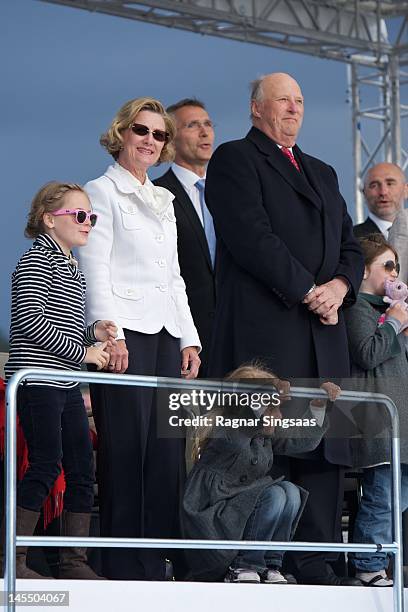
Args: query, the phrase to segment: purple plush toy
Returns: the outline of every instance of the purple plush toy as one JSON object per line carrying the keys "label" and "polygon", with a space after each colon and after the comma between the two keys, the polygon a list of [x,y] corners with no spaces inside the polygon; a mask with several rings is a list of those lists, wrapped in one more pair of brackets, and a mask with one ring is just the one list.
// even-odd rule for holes
{"label": "purple plush toy", "polygon": [[[408,303],[405,301],[408,297],[408,286],[403,282],[399,280],[391,280],[387,279],[384,284],[385,290],[385,295],[383,299],[384,302],[390,304],[390,308],[394,306],[398,303],[402,305],[406,311],[408,308]],[[402,326],[401,331],[408,327],[408,323]]]}

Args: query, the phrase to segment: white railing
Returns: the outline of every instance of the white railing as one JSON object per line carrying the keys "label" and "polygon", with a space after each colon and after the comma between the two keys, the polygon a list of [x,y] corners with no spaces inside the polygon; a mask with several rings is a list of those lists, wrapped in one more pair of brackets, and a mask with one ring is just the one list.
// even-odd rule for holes
{"label": "white railing", "polygon": [[[5,611],[15,611],[14,595],[16,591],[16,545],[31,546],[67,546],[145,548],[166,548],[268,550],[346,552],[376,552],[380,550],[394,555],[394,583],[393,588],[394,612],[404,612],[402,537],[400,449],[398,411],[390,398],[383,394],[343,391],[336,401],[351,401],[355,402],[374,401],[385,405],[390,415],[392,435],[391,454],[393,497],[393,521],[394,541],[390,543],[362,544],[292,542],[276,542],[264,541],[248,542],[240,541],[124,538],[89,537],[85,538],[61,537],[16,536],[16,490],[17,486],[16,473],[16,434],[17,392],[19,385],[25,380],[44,380],[44,369],[23,369],[12,376],[6,387],[6,486],[5,515],[6,519],[5,540]],[[111,374],[103,372],[65,372],[58,370],[47,370],[47,380],[74,381],[85,383],[162,388],[201,389],[211,391],[220,391],[220,383],[202,380],[197,381],[130,375]],[[291,387],[290,394],[292,398],[327,398],[327,394],[321,389],[314,389],[299,387]],[[259,386],[222,382],[223,391],[259,391]]]}

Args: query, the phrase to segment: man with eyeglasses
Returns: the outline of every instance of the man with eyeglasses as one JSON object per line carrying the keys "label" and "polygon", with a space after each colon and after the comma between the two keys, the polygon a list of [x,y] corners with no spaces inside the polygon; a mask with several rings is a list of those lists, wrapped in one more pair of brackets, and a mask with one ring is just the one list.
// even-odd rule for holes
{"label": "man with eyeglasses", "polygon": [[200,376],[205,378],[207,366],[207,357],[211,337],[215,307],[215,276],[214,272],[216,241],[212,217],[205,203],[204,190],[207,164],[213,152],[214,136],[214,126],[203,103],[195,98],[181,100],[168,107],[167,111],[175,121],[177,130],[175,141],[175,159],[170,169],[162,176],[154,181],[155,184],[166,188],[175,195],[174,209],[177,220],[178,244],[178,254],[181,272],[185,282],[190,307],[202,344]]}
{"label": "man with eyeglasses", "polygon": [[[352,222],[340,192],[335,171],[322,161],[304,153],[296,144],[304,113],[304,99],[298,83],[288,74],[274,73],[257,79],[252,85],[250,106],[252,126],[245,138],[222,144],[213,155],[207,170],[206,198],[217,230],[217,306],[213,332],[216,339],[209,360],[209,376],[221,377],[245,362],[257,359],[281,378],[314,380],[313,386],[318,386],[320,380],[349,377],[349,352],[342,310],[343,304],[355,302],[362,278],[364,266],[361,250],[353,234]],[[288,478],[309,491],[309,498],[296,532],[297,541],[330,542],[340,539],[343,475],[343,465],[351,465],[348,442],[327,437],[312,454],[289,459]],[[297,579],[304,583],[334,585],[362,585],[354,579],[335,575],[330,564],[337,557],[324,552],[295,553],[292,558]],[[334,408],[330,416],[331,430],[341,425],[339,412]]]}
{"label": "man with eyeglasses", "polygon": [[368,210],[368,217],[364,222],[354,226],[354,234],[359,238],[366,236],[373,233],[382,233],[385,239],[388,240],[390,236],[389,232],[400,210],[403,208],[406,197],[406,180],[403,172],[399,166],[392,163],[384,162],[372,166],[367,172],[365,177],[363,190]]}

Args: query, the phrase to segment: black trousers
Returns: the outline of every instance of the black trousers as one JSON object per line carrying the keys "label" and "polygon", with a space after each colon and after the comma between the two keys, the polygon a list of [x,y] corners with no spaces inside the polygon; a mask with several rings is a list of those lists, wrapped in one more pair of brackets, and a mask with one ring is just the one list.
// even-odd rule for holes
{"label": "black trousers", "polygon": [[[308,499],[294,536],[294,541],[311,542],[341,542],[341,518],[344,489],[344,467],[330,463],[325,459],[320,445],[310,459],[300,458],[278,458],[281,466],[280,473],[284,473],[292,482],[305,488],[309,493]],[[331,564],[337,563],[340,553],[330,552],[305,552],[286,553],[284,563],[287,570],[293,572],[300,582],[306,582],[310,579],[326,576],[332,572]]]}
{"label": "black trousers", "polygon": [[[179,515],[181,492],[185,479],[184,440],[157,436],[157,392],[151,388],[91,385],[91,399],[98,436],[97,471],[99,491],[101,535],[109,537],[145,537],[180,538]],[[125,329],[126,342],[129,353],[129,365],[127,374],[179,377],[181,368],[180,341],[163,330],[157,334],[149,335]],[[165,566],[165,552],[158,549],[135,549],[103,548],[102,553],[102,572],[109,579],[136,579],[159,580],[164,578]]]}
{"label": "black trousers", "polygon": [[61,463],[64,469],[66,484],[66,491],[64,495],[64,508],[70,511],[88,513],[92,510],[94,495],[93,489],[94,481],[94,469],[93,452],[89,432],[89,425],[83,400],[79,387],[67,390],[43,386],[27,386],[20,387],[18,394],[18,414],[27,444],[29,466],[17,489],[17,502],[20,507],[39,512],[51,488],[61,471]]}

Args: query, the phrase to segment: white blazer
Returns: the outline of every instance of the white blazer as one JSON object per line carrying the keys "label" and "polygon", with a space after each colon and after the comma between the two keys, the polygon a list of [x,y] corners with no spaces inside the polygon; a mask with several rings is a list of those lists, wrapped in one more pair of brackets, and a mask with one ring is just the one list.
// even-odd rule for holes
{"label": "white blazer", "polygon": [[123,328],[150,334],[158,333],[163,327],[174,337],[180,338],[180,350],[188,346],[195,346],[201,349],[199,337],[191,315],[183,279],[181,275],[178,261],[176,220],[172,202],[175,196],[165,188],[154,186],[148,178],[143,185],[129,172],[117,163],[109,167],[103,176],[86,184],[85,189],[89,196],[93,211],[98,214],[97,224],[90,233],[87,245],[79,249],[80,265],[85,275],[87,284],[86,307],[88,321],[107,319],[115,321],[119,329],[118,339],[124,339]]}

